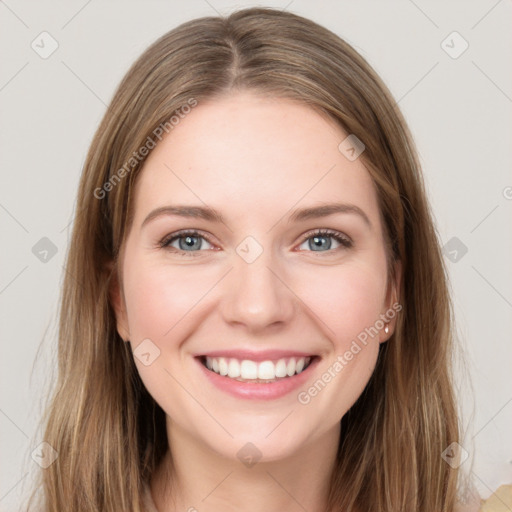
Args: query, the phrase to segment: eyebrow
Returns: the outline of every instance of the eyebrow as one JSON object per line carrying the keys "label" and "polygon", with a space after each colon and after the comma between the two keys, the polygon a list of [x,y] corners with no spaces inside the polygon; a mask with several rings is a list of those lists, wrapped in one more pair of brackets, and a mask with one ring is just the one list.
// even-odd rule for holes
{"label": "eyebrow", "polygon": [[295,222],[302,221],[314,218],[320,218],[329,216],[337,213],[354,214],[358,215],[367,225],[371,231],[372,227],[370,219],[362,209],[356,205],[351,204],[333,203],[328,203],[323,205],[295,210],[291,215],[288,222]]}
{"label": "eyebrow", "polygon": [[[295,210],[290,214],[288,222],[298,222],[310,219],[326,217],[335,214],[355,214],[359,216],[371,230],[372,226],[370,219],[364,211],[356,205],[351,204],[333,203],[328,203],[322,205]],[[163,216],[176,216],[190,218],[196,218],[218,223],[225,223],[223,216],[217,211],[211,207],[189,206],[176,205],[160,207],[150,212],[142,223],[141,228],[154,219]]]}
{"label": "eyebrow", "polygon": [[225,222],[221,214],[215,210],[209,207],[187,206],[182,206],[178,205],[176,206],[166,206],[157,208],[148,214],[141,226],[142,227],[155,218],[163,216],[176,216],[203,219],[209,221],[220,223],[225,223]]}

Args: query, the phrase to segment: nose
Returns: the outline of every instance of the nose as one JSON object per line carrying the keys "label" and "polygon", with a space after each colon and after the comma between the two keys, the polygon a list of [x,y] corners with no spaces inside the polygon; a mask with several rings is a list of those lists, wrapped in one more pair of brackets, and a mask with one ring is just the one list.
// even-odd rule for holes
{"label": "nose", "polygon": [[224,299],[222,303],[222,313],[225,321],[230,324],[243,325],[248,332],[259,332],[284,326],[291,321],[297,309],[298,300],[287,283],[282,271],[273,258],[270,251],[263,251],[256,260],[249,263],[236,253],[233,256],[233,269],[229,274],[228,279],[224,280]]}

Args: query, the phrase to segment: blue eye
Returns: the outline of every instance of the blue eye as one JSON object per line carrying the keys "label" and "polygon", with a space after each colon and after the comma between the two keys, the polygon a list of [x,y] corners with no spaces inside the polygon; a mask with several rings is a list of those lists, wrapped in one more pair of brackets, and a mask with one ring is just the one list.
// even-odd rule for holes
{"label": "blue eye", "polygon": [[[167,248],[183,256],[196,256],[204,249],[209,249],[209,247],[203,248],[203,242],[211,246],[211,243],[206,236],[198,231],[193,230],[191,231],[184,231],[172,234],[166,237],[158,243],[160,248]],[[337,231],[327,230],[318,230],[312,233],[308,233],[301,244],[308,242],[308,248],[313,252],[331,252],[341,248],[350,248],[354,245],[350,239]],[[336,247],[332,248],[332,239],[342,247]],[[177,241],[177,246],[172,245]]]}
{"label": "blue eye", "polygon": [[[202,240],[209,244],[209,243],[205,236],[196,231],[186,231],[172,235],[163,239],[159,244],[161,248],[171,248],[187,256],[195,256],[194,252],[195,252],[203,246]],[[177,247],[170,245],[175,241],[179,242]]]}
{"label": "blue eye", "polygon": [[335,250],[340,248],[332,248],[332,241],[329,239],[333,239],[344,248],[351,248],[353,245],[352,241],[347,237],[338,232],[330,230],[319,230],[315,232],[307,234],[301,245],[308,242],[308,247],[314,252],[327,252]]}

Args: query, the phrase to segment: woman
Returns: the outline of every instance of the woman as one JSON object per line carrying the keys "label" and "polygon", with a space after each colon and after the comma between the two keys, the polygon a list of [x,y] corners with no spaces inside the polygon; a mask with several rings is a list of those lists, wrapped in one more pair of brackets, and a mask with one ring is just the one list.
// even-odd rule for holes
{"label": "woman", "polygon": [[60,455],[42,475],[46,511],[197,510],[419,511],[455,511],[458,468],[447,462],[446,449],[454,459],[460,434],[449,364],[452,347],[452,315],[445,270],[412,138],[391,94],[367,62],[341,38],[309,20],[287,12],[253,7],[229,15],[191,20],[166,34],[144,52],[124,77],[93,140],[83,171],[62,299],[59,347],[59,382],[48,411],[45,439]]}

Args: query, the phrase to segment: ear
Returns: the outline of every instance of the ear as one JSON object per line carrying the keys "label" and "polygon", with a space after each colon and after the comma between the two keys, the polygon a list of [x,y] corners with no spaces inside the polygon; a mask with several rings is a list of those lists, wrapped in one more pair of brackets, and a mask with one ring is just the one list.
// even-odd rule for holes
{"label": "ear", "polygon": [[108,271],[112,273],[109,288],[109,296],[110,302],[115,312],[117,328],[117,330],[120,336],[125,342],[130,340],[128,325],[128,321],[124,297],[119,280],[117,271],[111,261],[107,265]]}
{"label": "ear", "polygon": [[385,310],[381,312],[382,314],[381,318],[383,319],[388,327],[388,333],[385,332],[383,327],[380,332],[380,344],[386,341],[391,337],[395,330],[397,317],[403,306],[399,302],[399,293],[401,288],[402,272],[402,264],[400,260],[396,260],[394,267],[395,278],[390,280],[388,287],[385,304]]}

